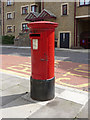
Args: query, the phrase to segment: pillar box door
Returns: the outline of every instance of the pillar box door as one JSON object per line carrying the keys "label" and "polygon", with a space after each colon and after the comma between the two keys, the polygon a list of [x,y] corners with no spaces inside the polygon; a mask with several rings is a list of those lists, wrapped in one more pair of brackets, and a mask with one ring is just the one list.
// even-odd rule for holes
{"label": "pillar box door", "polygon": [[[48,75],[47,77],[47,73],[48,65],[47,67],[48,60],[47,55],[48,57],[47,48],[46,50],[47,42],[48,41],[44,41],[42,35],[42,33],[34,33],[35,37],[32,37],[32,34],[30,34],[31,40],[31,60],[32,64],[31,62],[32,68],[32,74],[31,75],[33,79],[35,79],[42,80],[47,79]],[[40,37],[37,37],[38,34]]]}
{"label": "pillar box door", "polygon": [[58,24],[53,22],[44,21],[41,21],[37,22],[33,22],[28,24],[28,26],[31,30],[31,33],[29,34],[31,41],[31,64],[32,68],[31,79],[31,96],[33,99],[40,100],[45,100],[52,99],[54,96],[54,83],[55,79],[54,74],[54,36],[55,26],[56,28]]}

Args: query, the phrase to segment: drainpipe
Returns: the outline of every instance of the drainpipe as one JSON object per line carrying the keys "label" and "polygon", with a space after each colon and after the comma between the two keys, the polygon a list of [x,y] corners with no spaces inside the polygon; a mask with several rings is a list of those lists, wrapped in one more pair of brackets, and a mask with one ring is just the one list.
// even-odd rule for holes
{"label": "drainpipe", "polygon": [[44,8],[44,0],[42,0],[42,11]]}
{"label": "drainpipe", "polygon": [[4,1],[2,4],[2,24],[3,26],[2,25],[3,29],[3,36],[4,34]]}
{"label": "drainpipe", "polygon": [[76,33],[76,17],[75,19],[76,15],[76,0],[74,3],[74,48],[76,45],[76,39],[75,41],[76,37],[76,35],[75,37]]}
{"label": "drainpipe", "polygon": [[[76,18],[75,18],[76,22],[76,47],[78,45],[77,40],[78,42],[77,38],[78,30],[78,22]],[[76,17],[76,15],[74,16]],[[76,6],[77,6],[77,5],[76,4]]]}
{"label": "drainpipe", "polygon": [[77,38],[78,28],[78,24],[76,19],[76,47],[77,45]]}

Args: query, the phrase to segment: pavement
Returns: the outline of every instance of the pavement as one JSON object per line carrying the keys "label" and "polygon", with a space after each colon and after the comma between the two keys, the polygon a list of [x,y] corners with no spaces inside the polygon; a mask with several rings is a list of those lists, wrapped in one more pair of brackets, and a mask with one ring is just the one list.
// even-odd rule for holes
{"label": "pavement", "polygon": [[[65,118],[69,120],[71,119],[78,120],[82,118],[84,118],[84,120],[90,120],[89,102],[90,94],[89,96],[88,85],[87,68],[88,68],[86,64],[83,64],[83,65],[64,61],[59,60],[55,61],[56,82],[55,85],[55,98],[51,100],[42,102],[33,100],[30,96],[30,70],[31,72],[30,66],[30,62],[31,58],[30,57],[26,57],[11,55],[2,55],[2,57],[3,63],[1,67],[2,67],[0,74],[0,95],[1,113],[0,118],[3,120],[6,118],[10,119],[15,118],[20,118],[27,119],[27,120],[31,118],[58,118],[60,119]],[[83,52],[87,52],[89,51],[85,49]],[[78,50],[76,51],[81,51],[82,53],[82,50]],[[10,48],[12,47],[8,46],[6,46]],[[21,62],[22,59],[22,64]],[[70,68],[67,67],[69,66]]]}
{"label": "pavement", "polygon": [[0,81],[0,93],[2,97],[3,98],[0,98],[2,110],[2,118],[88,118],[88,92],[82,91],[77,90],[77,89],[65,87],[60,85],[55,84],[55,98],[49,101],[42,102],[38,101],[32,100],[30,96],[30,82],[29,78],[19,77],[21,76],[10,75],[7,73],[3,73],[3,71],[0,75],[1,75],[2,81]]}

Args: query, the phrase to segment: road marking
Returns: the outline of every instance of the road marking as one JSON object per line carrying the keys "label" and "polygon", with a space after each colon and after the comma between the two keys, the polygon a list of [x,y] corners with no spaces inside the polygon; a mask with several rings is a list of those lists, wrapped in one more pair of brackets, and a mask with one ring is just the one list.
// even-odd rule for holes
{"label": "road marking", "polygon": [[[67,70],[69,70],[71,71],[74,70],[74,69],[77,70],[81,69],[82,68],[84,74],[87,67],[87,65],[85,64],[82,65],[81,63],[81,65],[77,63],[76,65],[80,65],[76,68],[75,67],[75,63],[73,67],[75,68],[72,68],[69,66],[65,67],[67,68],[66,70],[64,65],[64,68],[62,65],[63,64],[67,65],[67,63],[65,64],[65,62],[60,60],[55,60],[55,66],[56,66],[55,68],[56,70],[59,65],[59,67],[61,66],[61,68],[58,68],[59,69],[61,70],[61,74],[63,74],[62,77],[57,74],[56,72],[56,78],[57,76],[56,83],[60,85],[60,84],[66,86],[75,88],[79,88],[81,89],[83,87],[87,87],[85,88],[86,90],[88,86],[89,84],[90,85],[90,83],[88,84],[87,82],[89,81],[86,79],[85,78],[87,78],[89,77],[82,74],[83,75],[79,75],[79,72],[75,74],[71,73],[72,72],[67,72]],[[19,62],[17,65],[13,65],[16,64],[12,62],[13,66],[10,66],[10,64],[7,65],[5,62],[6,66],[4,64],[3,69],[3,71],[1,68],[2,71],[13,74],[28,78],[30,78],[31,70],[31,63],[27,61],[27,63],[25,60],[24,62],[19,64]],[[85,83],[83,84],[73,85],[73,83],[65,83],[65,81],[68,82],[66,81],[74,82],[73,78],[75,78],[74,76],[80,77],[84,77],[84,78],[84,82],[82,79],[81,82]],[[76,82],[78,83],[77,79]],[[60,77],[61,77],[62,78],[58,78]],[[65,80],[64,82],[62,81]],[[73,63],[72,64],[73,66]]]}
{"label": "road marking", "polygon": [[23,63],[25,64],[20,64],[13,66],[7,67],[7,69],[13,70],[26,73],[31,74],[30,70],[31,72],[31,63],[27,62]]}
{"label": "road marking", "polygon": [[55,56],[56,61],[57,59],[62,60],[69,59],[71,57],[61,57]]}
{"label": "road marking", "polygon": [[[54,81],[58,84],[60,84],[71,87],[75,87],[79,88],[86,87],[89,85],[90,85],[90,83],[88,83],[77,85],[73,85],[62,82],[60,81],[66,79],[66,80],[70,80],[70,78],[59,78]],[[23,77],[30,78],[30,75],[26,75],[24,74],[11,71],[7,70],[0,69],[3,73],[4,72],[11,74],[18,75]]]}
{"label": "road marking", "polygon": [[[30,76],[26,77],[14,74],[12,74],[4,70],[3,70],[1,71],[0,72],[2,74],[6,74],[10,76],[16,77],[28,80],[30,80]],[[1,70],[1,69],[0,68],[0,70]],[[10,72],[11,72],[11,71],[10,70]],[[13,71],[13,73],[14,73],[14,72]],[[1,75],[1,77],[2,77],[2,76]]]}
{"label": "road marking", "polygon": [[67,72],[62,76],[72,75],[73,76],[84,77],[88,78],[88,76],[81,75],[70,73],[72,72]]}
{"label": "road marking", "polygon": [[56,79],[56,81],[61,80],[70,80],[70,78],[60,78]]}
{"label": "road marking", "polygon": [[56,83],[55,86],[56,87],[61,89],[65,89],[69,91],[72,91],[73,93],[73,91],[78,93],[82,93],[83,94],[88,95],[88,92],[87,91],[83,91],[82,89],[73,88],[68,86],[61,85]]}
{"label": "road marking", "polygon": [[[19,65],[17,66],[6,67],[8,68],[6,69],[9,69],[21,72],[27,73],[31,74],[30,73],[30,67],[26,67]],[[20,69],[20,70],[17,68],[23,68],[25,69]],[[27,71],[28,69],[29,71],[29,72]],[[14,68],[16,67],[17,69]]]}
{"label": "road marking", "polygon": [[0,69],[1,72],[4,72],[10,74],[18,75],[23,77],[30,78],[30,75],[27,75],[15,72],[7,70]]}
{"label": "road marking", "polygon": [[14,46],[0,46],[1,48],[5,47],[6,48],[21,48],[22,50],[22,48],[26,49],[30,49],[32,47],[26,47]]}
{"label": "road marking", "polygon": [[79,88],[86,87],[89,85],[90,85],[90,83],[88,83],[77,85],[73,85],[65,83],[60,80],[62,80],[67,79],[65,80],[70,80],[70,78],[59,78],[54,81],[60,84],[65,85],[71,87],[75,87]]}
{"label": "road marking", "polygon": [[[87,95],[89,93],[86,91],[84,91],[80,89],[74,88],[72,88],[68,86],[64,86],[57,83],[55,83],[55,87],[62,89],[68,90],[74,92],[72,91],[79,93],[81,93]],[[24,76],[26,75],[21,76],[18,74],[14,74],[14,72],[10,72],[12,71],[8,72],[7,70],[4,70],[0,69],[1,70],[3,71],[0,71],[0,73],[3,73],[11,76],[18,77],[24,79],[30,80],[30,76]],[[12,73],[13,73],[13,74],[12,74]]]}
{"label": "road marking", "polygon": [[[84,65],[79,65],[78,68],[74,68],[74,70],[79,72],[90,73],[88,70],[88,66]],[[85,72],[85,70],[86,70],[86,71]]]}

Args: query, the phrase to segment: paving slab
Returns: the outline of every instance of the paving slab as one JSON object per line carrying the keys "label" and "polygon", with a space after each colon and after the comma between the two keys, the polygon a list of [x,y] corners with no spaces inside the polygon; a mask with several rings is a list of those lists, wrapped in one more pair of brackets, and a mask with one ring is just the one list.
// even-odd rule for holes
{"label": "paving slab", "polygon": [[27,93],[25,92],[28,92],[28,89],[22,86],[18,85],[13,87],[12,87],[8,89],[1,92],[0,93],[1,97],[0,98],[0,102],[1,106],[5,105],[11,102],[21,96]]}
{"label": "paving slab", "polygon": [[79,104],[85,105],[88,100],[88,93],[84,93],[80,92],[82,93],[73,91],[65,90],[60,94],[57,94],[58,97],[71,101],[75,102]]}
{"label": "paving slab", "polygon": [[58,98],[55,98],[53,101],[48,103],[36,112],[34,113],[30,116],[28,117],[31,118],[75,118],[75,117],[79,111],[81,109],[82,105],[76,103],[66,100]]}
{"label": "paving slab", "polygon": [[81,110],[77,116],[77,118],[88,118],[88,103],[86,103],[86,104]]}
{"label": "paving slab", "polygon": [[20,98],[17,99],[4,106],[3,105],[2,113],[2,117],[5,118],[26,118],[30,115],[35,112],[39,109],[40,109],[41,105],[40,104],[28,101],[20,97]]}
{"label": "paving slab", "polygon": [[0,90],[2,90],[2,81],[0,79]]}
{"label": "paving slab", "polygon": [[28,94],[21,96],[22,98],[28,101],[40,104],[41,105],[45,105],[50,102],[54,100],[55,98],[51,100],[45,101],[41,101],[33,100],[31,97],[30,93],[26,93]]}
{"label": "paving slab", "polygon": [[14,86],[18,85],[23,82],[25,81],[29,81],[27,80],[21,79],[17,77],[12,77],[8,79],[1,82],[0,81],[0,85],[3,91],[4,90]]}
{"label": "paving slab", "polygon": [[11,78],[12,77],[6,74],[2,73],[1,75],[0,73],[1,80],[3,81]]}
{"label": "paving slab", "polygon": [[61,93],[65,91],[65,89],[61,88],[55,87],[55,93],[61,94]]}
{"label": "paving slab", "polygon": [[2,79],[2,74],[0,74],[0,82]]}
{"label": "paving slab", "polygon": [[[33,118],[35,119],[31,118],[1,118],[0,120],[42,120],[38,118]],[[41,119],[44,120],[49,120],[51,119]],[[55,119],[53,119],[50,120],[54,120]],[[57,120],[58,120],[58,119],[57,118]],[[60,120],[60,119],[59,118],[59,120]],[[69,120],[70,120],[70,119],[69,118]]]}
{"label": "paving slab", "polygon": [[90,120],[90,100],[89,98],[88,105],[88,116],[89,120]]}
{"label": "paving slab", "polygon": [[[86,106],[84,107],[85,104],[88,98],[88,94],[85,93],[87,92],[80,92],[69,89],[66,90],[65,87],[57,87],[56,85],[55,89],[56,95],[54,99],[49,101],[41,102],[32,100],[30,97],[30,93],[26,94],[26,92],[30,92],[30,80],[22,78],[12,76],[8,75],[6,75],[3,79],[3,85],[2,92],[0,89],[0,94],[2,97],[0,100],[0,104],[1,104],[3,108],[2,109],[2,114],[4,118],[31,118],[29,119],[38,118],[66,118],[69,120],[70,120],[73,118],[78,117],[83,118],[83,114],[85,114],[87,117],[87,112],[86,114],[88,108]],[[1,88],[2,86],[2,80],[1,82]],[[79,113],[80,111],[80,115]],[[84,118],[86,118],[85,116]],[[81,109],[82,108],[84,109]]]}
{"label": "paving slab", "polygon": [[[1,120],[75,120],[73,119],[68,118],[66,119],[62,118],[64,119],[60,118],[62,119],[58,118],[57,119],[55,118],[42,118],[44,119],[40,118],[4,118],[0,119]],[[78,119],[81,120],[87,120],[85,119]]]}
{"label": "paving slab", "polygon": [[20,85],[28,89],[29,93],[30,91],[30,80],[22,80],[24,81],[20,83]]}

